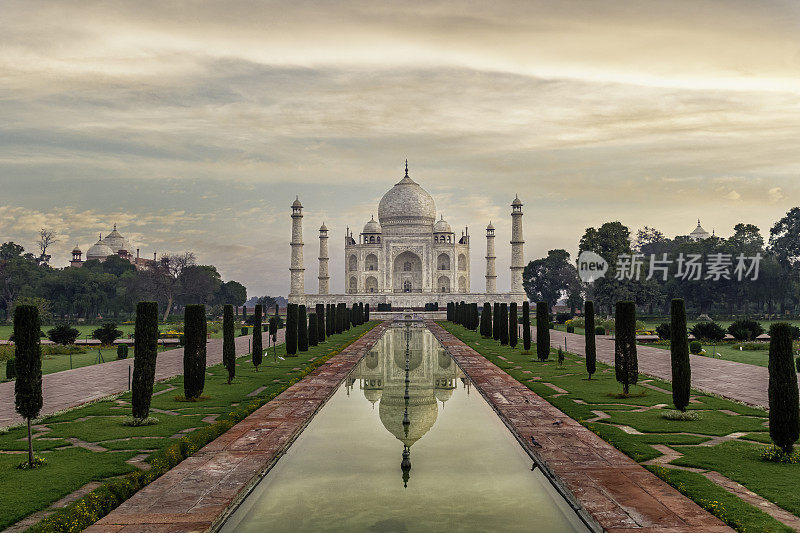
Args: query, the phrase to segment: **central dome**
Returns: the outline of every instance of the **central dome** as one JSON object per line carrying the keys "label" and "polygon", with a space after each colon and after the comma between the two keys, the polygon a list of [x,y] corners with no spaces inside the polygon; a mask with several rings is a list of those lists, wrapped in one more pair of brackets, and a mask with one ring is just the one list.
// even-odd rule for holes
{"label": "central dome", "polygon": [[410,225],[414,226],[423,225],[433,226],[436,211],[434,201],[430,194],[408,176],[407,170],[404,178],[385,194],[380,201],[378,209],[378,216],[381,227]]}

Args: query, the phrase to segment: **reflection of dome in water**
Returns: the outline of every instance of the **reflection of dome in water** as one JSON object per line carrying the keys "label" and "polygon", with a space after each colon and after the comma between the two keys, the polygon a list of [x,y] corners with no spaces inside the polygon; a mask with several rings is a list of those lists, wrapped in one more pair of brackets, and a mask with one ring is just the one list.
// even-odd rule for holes
{"label": "reflection of dome in water", "polygon": [[[409,365],[409,370],[412,371],[419,367],[423,360],[423,350],[410,350]],[[394,364],[400,369],[405,370],[405,354],[404,350],[395,350],[393,356]]]}
{"label": "reflection of dome in water", "polygon": [[369,388],[364,390],[364,394],[365,398],[373,404],[381,399],[382,395],[382,390],[378,388]]}
{"label": "reflection of dome in water", "polygon": [[450,367],[452,363],[452,358],[448,354],[443,351],[440,351],[438,357],[438,364],[441,369],[446,369]]}
{"label": "reflection of dome in water", "polygon": [[378,365],[379,361],[377,352],[372,351],[367,354],[365,361],[367,368],[374,370]]}
{"label": "reflection of dome in water", "polygon": [[402,395],[382,397],[379,406],[379,416],[384,427],[406,446],[410,446],[420,439],[433,427],[438,415],[437,399],[433,394],[417,391],[416,393],[412,393],[408,409],[410,423],[407,438],[404,430],[403,421],[405,405]]}
{"label": "reflection of dome in water", "polygon": [[440,402],[446,402],[451,398],[453,393],[453,389],[449,388],[445,389],[441,389],[437,388],[434,393],[436,398]]}

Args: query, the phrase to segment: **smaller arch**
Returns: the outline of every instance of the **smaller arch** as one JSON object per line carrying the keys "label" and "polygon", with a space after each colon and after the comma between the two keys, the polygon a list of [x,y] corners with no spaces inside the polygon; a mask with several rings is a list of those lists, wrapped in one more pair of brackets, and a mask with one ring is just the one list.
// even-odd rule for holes
{"label": "smaller arch", "polygon": [[365,292],[374,293],[378,292],[378,280],[373,276],[369,276],[365,281]]}
{"label": "smaller arch", "polygon": [[349,291],[351,293],[357,293],[358,291],[358,285],[357,278],[354,276],[350,278]]}
{"label": "smaller arch", "polygon": [[381,242],[381,238],[379,235],[377,238],[377,243],[380,243]]}
{"label": "smaller arch", "polygon": [[356,271],[358,266],[358,261],[356,255],[351,255],[349,258],[348,269],[351,271]]}
{"label": "smaller arch", "polygon": [[365,259],[365,271],[378,271],[378,257],[374,254],[368,254]]}
{"label": "smaller arch", "polygon": [[451,292],[450,283],[450,278],[447,276],[440,276],[437,281],[437,289],[440,291],[438,292],[447,293]]}
{"label": "smaller arch", "polygon": [[467,262],[466,257],[463,253],[458,255],[458,270],[461,271],[466,271],[467,267]]}
{"label": "smaller arch", "polygon": [[460,276],[458,280],[458,289],[460,293],[465,293],[467,292],[466,279],[464,276]]}
{"label": "smaller arch", "polygon": [[450,260],[450,256],[445,253],[441,253],[437,258],[437,270],[450,270],[451,268]]}

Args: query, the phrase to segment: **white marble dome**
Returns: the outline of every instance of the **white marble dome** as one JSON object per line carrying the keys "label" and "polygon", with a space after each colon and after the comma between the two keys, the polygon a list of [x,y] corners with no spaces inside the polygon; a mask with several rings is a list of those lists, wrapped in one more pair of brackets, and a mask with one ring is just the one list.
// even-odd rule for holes
{"label": "white marble dome", "polygon": [[100,240],[88,249],[86,256],[88,261],[89,260],[95,259],[102,260],[116,253],[106,244],[105,244],[101,238]]}
{"label": "white marble dome", "polygon": [[448,222],[444,221],[443,216],[440,220],[435,223],[433,229],[434,233],[453,233],[451,227]]}
{"label": "white marble dome", "polygon": [[363,229],[363,233],[371,233],[369,234],[377,233],[381,233],[381,226],[372,216],[371,220],[366,223]]}
{"label": "white marble dome", "polygon": [[378,209],[379,222],[384,228],[388,225],[418,225],[422,224],[430,226],[434,224],[436,211],[432,196],[406,174],[404,178],[385,194],[380,201]]}
{"label": "white marble dome", "polygon": [[128,251],[130,249],[128,244],[124,237],[118,232],[115,224],[112,232],[107,235],[102,241],[106,245],[111,249],[114,254],[115,254],[122,250]]}

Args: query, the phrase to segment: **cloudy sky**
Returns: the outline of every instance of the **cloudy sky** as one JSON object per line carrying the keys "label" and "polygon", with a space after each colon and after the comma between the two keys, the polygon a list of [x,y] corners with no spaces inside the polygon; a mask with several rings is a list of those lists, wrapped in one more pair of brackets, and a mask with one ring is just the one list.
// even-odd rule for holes
{"label": "cloudy sky", "polygon": [[55,227],[61,237],[53,252],[55,266],[63,266],[76,242],[85,250],[115,223],[142,253],[195,250],[201,262],[216,264],[225,278],[244,282],[251,295],[288,293],[290,204],[298,193],[305,207],[307,291],[316,291],[316,231],[323,219],[331,230],[332,290],[343,291],[343,240],[346,225],[359,229],[376,209],[380,196],[402,177],[403,159],[408,158],[412,177],[434,195],[438,210],[455,228],[469,225],[472,236],[473,290],[483,289],[484,229],[490,218],[497,228],[499,288],[508,286],[510,203],[516,192],[525,203],[526,258],[534,259],[559,246],[573,253],[584,228],[617,219],[633,229],[653,225],[669,235],[689,233],[700,217],[705,228],[726,236],[737,221],[756,223],[764,232],[800,198],[800,5],[797,1],[703,0],[454,2],[160,1],[119,2],[3,0],[0,4],[0,241],[13,240],[33,249],[39,227]]}

